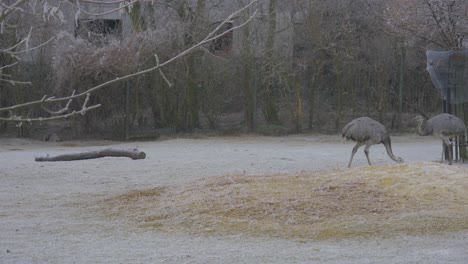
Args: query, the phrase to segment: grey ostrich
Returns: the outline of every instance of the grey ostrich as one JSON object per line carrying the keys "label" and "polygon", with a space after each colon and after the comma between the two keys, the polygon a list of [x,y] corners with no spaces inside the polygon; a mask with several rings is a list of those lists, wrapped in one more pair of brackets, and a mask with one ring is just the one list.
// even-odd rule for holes
{"label": "grey ostrich", "polygon": [[[466,133],[467,129],[463,121],[459,118],[453,115],[444,113],[433,117],[427,120],[421,116],[417,116],[414,120],[418,123],[417,132],[419,135],[424,136],[433,135],[438,137],[442,140],[443,146],[443,153],[452,144],[451,139],[457,136],[460,136]],[[448,151],[449,155],[449,159],[448,164],[451,165],[453,159],[451,151]]]}
{"label": "grey ostrich", "polygon": [[357,142],[352,151],[351,157],[349,162],[348,167],[350,167],[354,156],[357,151],[361,146],[366,145],[364,152],[368,161],[369,165],[372,165],[369,156],[369,148],[373,145],[382,143],[385,147],[388,154],[390,158],[398,163],[403,163],[404,161],[402,158],[394,156],[391,146],[391,141],[390,137],[385,128],[382,124],[368,117],[360,117],[349,122],[342,130],[342,137],[353,141]]}

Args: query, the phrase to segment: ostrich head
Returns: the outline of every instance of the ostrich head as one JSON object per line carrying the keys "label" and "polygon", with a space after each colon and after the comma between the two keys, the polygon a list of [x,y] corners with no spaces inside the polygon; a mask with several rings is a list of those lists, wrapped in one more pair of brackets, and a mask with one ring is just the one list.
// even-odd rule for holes
{"label": "ostrich head", "polygon": [[428,126],[427,119],[419,115],[412,119],[412,120],[417,126],[417,133],[422,136],[426,136],[431,134],[432,133],[432,129],[429,124]]}
{"label": "ostrich head", "polygon": [[413,123],[416,123],[418,125],[425,122],[426,121],[427,121],[425,118],[419,115],[417,116],[412,119]]}

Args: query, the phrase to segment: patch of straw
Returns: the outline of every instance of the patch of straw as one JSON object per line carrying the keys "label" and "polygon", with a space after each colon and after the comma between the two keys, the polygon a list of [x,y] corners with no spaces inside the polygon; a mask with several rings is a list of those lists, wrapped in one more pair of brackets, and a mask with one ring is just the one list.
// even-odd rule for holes
{"label": "patch of straw", "polygon": [[435,163],[412,163],[397,165],[374,166],[291,175],[254,176],[228,176],[212,177],[180,185],[162,187],[146,190],[136,190],[104,200],[100,206],[107,215],[143,228],[167,232],[182,232],[191,234],[242,235],[290,238],[309,238],[322,239],[364,236],[389,236],[397,234],[430,234],[444,232],[452,232],[468,229],[468,169]]}

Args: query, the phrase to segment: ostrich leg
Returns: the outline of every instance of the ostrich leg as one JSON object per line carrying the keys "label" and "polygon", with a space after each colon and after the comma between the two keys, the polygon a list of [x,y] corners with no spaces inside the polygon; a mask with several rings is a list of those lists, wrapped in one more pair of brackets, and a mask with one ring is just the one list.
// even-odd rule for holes
{"label": "ostrich leg", "polygon": [[449,156],[449,160],[448,165],[452,165],[453,160],[452,145],[451,143],[447,145],[447,149]]}
{"label": "ostrich leg", "polygon": [[440,163],[443,163],[444,161],[445,152],[446,148],[445,147],[446,145],[443,141],[442,143],[442,150]]}
{"label": "ostrich leg", "polygon": [[452,151],[451,147],[452,143],[447,137],[442,137],[443,145],[443,153],[448,152],[448,165],[452,165],[452,161],[453,159],[452,155]]}
{"label": "ostrich leg", "polygon": [[364,143],[358,142],[354,147],[352,151],[352,154],[349,162],[348,167],[351,167],[351,164],[354,156],[359,148],[364,145]]}
{"label": "ostrich leg", "polygon": [[372,165],[369,157],[369,150],[371,146],[371,144],[366,144],[366,146],[364,152],[368,161],[368,164],[371,165]]}

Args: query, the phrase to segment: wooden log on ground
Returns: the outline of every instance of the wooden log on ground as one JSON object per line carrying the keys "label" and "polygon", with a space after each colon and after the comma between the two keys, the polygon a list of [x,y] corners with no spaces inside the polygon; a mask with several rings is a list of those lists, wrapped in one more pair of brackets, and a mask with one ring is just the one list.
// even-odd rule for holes
{"label": "wooden log on ground", "polygon": [[65,161],[80,160],[93,159],[105,157],[128,157],[134,160],[141,159],[145,159],[146,155],[145,152],[141,151],[137,149],[118,149],[108,148],[106,149],[92,151],[76,153],[64,154],[54,156],[50,156],[48,153],[46,156],[35,157],[35,161],[39,162],[52,161]]}

